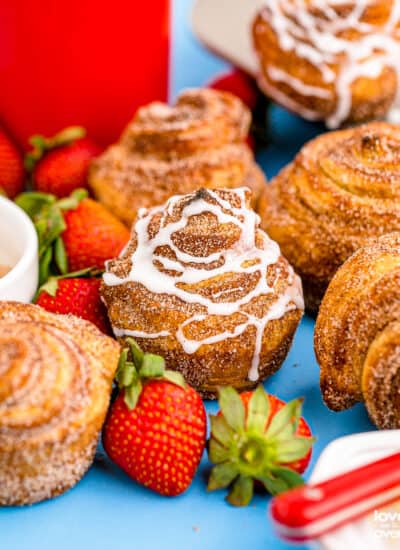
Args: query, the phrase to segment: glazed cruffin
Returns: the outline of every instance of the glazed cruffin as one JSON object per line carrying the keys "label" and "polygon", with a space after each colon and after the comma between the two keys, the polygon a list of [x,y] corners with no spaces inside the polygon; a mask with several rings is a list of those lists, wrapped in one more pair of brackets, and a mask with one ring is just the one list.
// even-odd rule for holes
{"label": "glazed cruffin", "polygon": [[359,401],[365,402],[369,415],[377,427],[383,429],[400,428],[400,233],[393,233],[379,238],[355,253],[338,271],[332,281],[322,302],[315,328],[315,349],[321,372],[320,381],[323,398],[328,407],[336,411],[347,409]]}
{"label": "glazed cruffin", "polygon": [[200,190],[189,195],[172,197],[165,205],[141,212],[133,228],[131,241],[121,257],[107,264],[101,291],[115,335],[122,343],[127,336],[133,336],[145,351],[164,356],[168,369],[180,371],[188,382],[204,397],[215,398],[219,386],[230,385],[240,390],[252,388],[278,369],[286,356],[304,309],[301,282],[274,242],[260,229],[258,217],[250,207],[250,192],[241,188],[234,190]]}
{"label": "glazed cruffin", "polygon": [[78,482],[92,463],[100,432],[109,405],[112,382],[118,363],[120,346],[116,341],[100,332],[94,325],[73,316],[62,316],[49,313],[38,306],[18,303],[0,301],[0,506],[30,504],[53,497],[66,491]]}
{"label": "glazed cruffin", "polygon": [[245,142],[251,122],[251,113],[239,99],[230,93],[207,89],[192,89],[181,92],[174,107],[157,101],[139,109],[124,131],[118,143],[111,146],[92,163],[89,175],[89,184],[96,198],[108,208],[127,225],[131,224],[140,208],[161,205],[172,195],[190,193],[201,187],[214,189],[247,186],[253,191],[252,200],[254,207],[266,182],[264,174],[254,161],[253,153]]}
{"label": "glazed cruffin", "polygon": [[283,254],[293,266],[302,279],[306,306],[311,311],[317,311],[327,286],[337,270],[347,258],[371,239],[400,229],[400,127],[383,122],[374,122],[359,127],[323,134],[306,144],[292,162],[278,174],[266,188],[260,200],[259,209],[263,228],[280,246]]}
{"label": "glazed cruffin", "polygon": [[365,2],[350,0],[343,2],[313,2],[309,0],[270,0],[261,8],[254,22],[253,31],[254,46],[259,58],[260,72],[258,82],[265,94],[286,108],[310,120],[324,120],[331,129],[350,122],[360,122],[383,117],[396,97],[397,84],[398,58],[400,54],[400,14],[397,0],[376,0]]}

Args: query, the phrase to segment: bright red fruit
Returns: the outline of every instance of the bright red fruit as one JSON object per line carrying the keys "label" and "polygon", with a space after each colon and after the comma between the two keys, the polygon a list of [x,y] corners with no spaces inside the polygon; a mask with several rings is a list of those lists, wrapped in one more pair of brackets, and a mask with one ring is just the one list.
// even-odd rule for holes
{"label": "bright red fruit", "polygon": [[33,148],[26,156],[26,166],[31,173],[34,188],[40,192],[52,194],[60,198],[68,196],[76,189],[87,187],[87,176],[91,160],[100,154],[101,150],[98,145],[86,137],[86,130],[81,127],[69,127],[50,138],[38,135],[31,137],[30,142]]}
{"label": "bright red fruit", "polygon": [[117,375],[120,392],[111,408],[103,430],[103,445],[109,457],[137,482],[164,496],[175,496],[184,492],[191,484],[205,447],[206,433],[206,415],[202,399],[194,389],[184,383],[181,374],[164,370],[164,361],[161,357],[150,354],[144,354],[132,339],[128,339],[132,361],[127,361],[127,351],[123,352]]}
{"label": "bright red fruit", "polygon": [[58,200],[55,195],[38,192],[28,192],[20,194],[16,199],[16,203],[30,216],[33,221],[39,237],[39,284],[43,285],[49,278],[61,275],[65,277],[70,273],[93,268],[104,270],[105,261],[116,257],[127,243],[130,237],[130,232],[123,224],[99,203],[87,197],[87,191],[83,189],[77,189],[68,197]]}
{"label": "bright red fruit", "polygon": [[64,279],[50,279],[47,284],[42,287],[36,300],[37,304],[50,312],[61,314],[72,314],[91,322],[99,328],[103,333],[110,334],[111,331],[105,307],[101,300],[99,290],[101,280],[96,278],[66,278]]}
{"label": "bright red fruit", "polygon": [[24,168],[22,155],[7,134],[0,127],[0,191],[2,190],[9,198],[13,198],[23,190],[24,182]]}
{"label": "bright red fruit", "polygon": [[255,482],[259,482],[272,494],[277,494],[304,483],[300,475],[308,465],[314,440],[311,436],[310,428],[301,416],[301,400],[297,399],[286,404],[275,396],[267,394],[261,385],[253,392],[245,392],[240,395],[232,388],[221,388],[219,402],[221,410],[216,416],[211,416],[211,436],[209,444],[209,459],[216,464],[211,473],[207,489],[213,490],[231,486],[227,499],[232,504],[238,506],[246,505],[251,501]]}
{"label": "bright red fruit", "polygon": [[101,150],[93,141],[88,138],[82,138],[70,144],[57,148],[46,153],[42,160],[39,161],[34,170],[33,175],[34,186],[36,190],[47,193],[51,193],[59,197],[64,197],[69,195],[73,191],[78,188],[83,188],[87,186],[87,176],[89,167],[91,160],[100,154]]}
{"label": "bright red fruit", "polygon": [[232,71],[218,77],[208,84],[209,88],[230,92],[240,98],[248,107],[252,111],[255,109],[260,93],[254,79],[253,79],[245,73],[239,69],[233,69]]}
{"label": "bright red fruit", "polygon": [[66,228],[61,236],[63,240],[68,260],[69,271],[75,271],[90,267],[104,269],[105,261],[116,257],[122,250],[129,240],[130,236],[129,230],[115,217],[99,203],[86,197],[80,202],[76,208],[68,210],[64,214]]}

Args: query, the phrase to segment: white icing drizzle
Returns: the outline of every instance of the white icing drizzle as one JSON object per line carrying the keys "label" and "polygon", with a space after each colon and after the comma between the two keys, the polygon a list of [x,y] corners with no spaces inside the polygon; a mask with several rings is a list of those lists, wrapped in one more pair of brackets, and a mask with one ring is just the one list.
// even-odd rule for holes
{"label": "white icing drizzle", "polygon": [[[393,67],[398,74],[400,70],[400,47],[396,28],[400,20],[400,0],[394,0],[389,18],[384,26],[376,29],[361,20],[366,9],[372,4],[372,0],[359,0],[353,2],[354,6],[346,17],[339,17],[333,7],[344,4],[343,0],[269,0],[264,9],[263,15],[273,28],[278,38],[281,49],[285,51],[294,51],[297,56],[309,62],[320,71],[323,81],[328,84],[333,83],[336,100],[336,108],[326,121],[327,127],[336,128],[348,117],[352,104],[351,86],[359,77],[377,78],[385,67]],[[326,98],[327,89],[321,87],[308,85],[277,67],[269,65],[264,68],[271,80],[262,79],[262,85],[269,94],[286,107],[297,111],[306,119],[315,120],[320,118],[319,113],[297,104],[281,90],[277,89],[272,82],[284,82],[294,90],[304,96]],[[336,35],[351,28],[360,34],[360,37],[352,42]],[[338,63],[337,55],[344,55],[344,61],[340,64],[338,75],[329,67]],[[310,7],[318,9],[324,17],[318,17],[310,14]]]}
{"label": "white icing drizzle", "polygon": [[[141,284],[152,293],[174,296],[187,303],[200,305],[206,309],[206,313],[191,316],[182,323],[175,335],[186,353],[193,354],[203,345],[216,343],[242,334],[249,326],[254,326],[256,330],[255,348],[248,377],[254,382],[259,378],[258,370],[264,330],[270,320],[279,319],[289,311],[297,308],[304,309],[304,304],[300,279],[288,265],[289,277],[287,291],[279,296],[262,318],[244,311],[243,307],[254,299],[275,292],[274,286],[268,286],[267,273],[268,266],[275,264],[281,256],[279,246],[259,229],[259,217],[254,211],[246,206],[246,188],[229,190],[240,198],[240,207],[236,207],[213,191],[207,190],[207,195],[213,199],[214,204],[195,194],[186,196],[173,196],[165,205],[147,210],[140,210],[134,229],[138,243],[131,258],[132,266],[130,273],[121,278],[107,270],[103,277],[105,284],[111,286],[132,282]],[[213,214],[220,224],[232,223],[240,229],[240,237],[231,248],[205,256],[195,256],[182,251],[172,241],[173,235],[187,225],[189,218],[206,212]],[[243,297],[232,301],[217,302],[207,297],[178,287],[176,283],[194,284],[211,279],[218,275],[233,273],[260,274],[254,288]],[[185,335],[185,328],[190,324],[203,321],[208,315],[229,316],[235,313],[241,313],[245,318],[244,322],[237,325],[232,332],[224,331],[202,340],[192,340]],[[155,338],[171,335],[168,331],[149,333],[112,327],[116,336],[130,335],[134,337]],[[166,219],[182,199],[187,199],[179,221],[167,223]],[[154,215],[162,214],[159,230],[154,237],[149,237],[149,226]],[[176,254],[176,261],[158,255],[155,251],[162,246],[167,246]],[[223,262],[219,267],[206,269],[195,264],[209,265],[218,260]],[[256,246],[256,231],[264,240],[262,250]],[[159,270],[157,264],[176,273],[173,275]],[[229,291],[214,294],[214,299],[223,294],[229,294]],[[241,290],[236,288],[230,291]]]}

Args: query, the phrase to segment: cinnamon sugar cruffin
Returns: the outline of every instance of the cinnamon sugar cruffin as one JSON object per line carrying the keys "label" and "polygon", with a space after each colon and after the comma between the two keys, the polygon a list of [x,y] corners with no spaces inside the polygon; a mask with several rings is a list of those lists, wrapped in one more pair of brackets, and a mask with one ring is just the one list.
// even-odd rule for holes
{"label": "cinnamon sugar cruffin", "polygon": [[[111,286],[102,283],[101,291],[113,327],[118,330],[138,331],[149,335],[168,331],[169,335],[160,337],[134,337],[145,351],[163,355],[168,367],[180,371],[189,383],[205,397],[214,398],[220,385],[232,385],[241,390],[254,387],[258,382],[249,380],[248,374],[255,346],[256,330],[252,325],[239,335],[209,344],[203,344],[195,353],[189,354],[185,352],[176,336],[180,326],[193,316],[206,314],[204,320],[189,323],[185,327],[185,337],[193,341],[200,341],[225,331],[232,332],[234,328],[246,320],[246,309],[261,319],[270,308],[287,290],[294,276],[286,259],[280,256],[277,262],[268,266],[267,279],[273,290],[270,294],[256,296],[235,313],[225,316],[208,314],[204,305],[184,301],[180,297],[164,293],[160,294],[149,291],[143,284],[131,281]],[[218,261],[207,263],[207,256],[237,246],[240,234],[239,228],[233,223],[219,223],[215,215],[206,210],[188,218],[184,227],[172,235],[173,244],[182,252],[198,258],[204,257],[205,261],[193,265],[194,269],[207,270],[217,268],[223,260],[223,253]],[[259,369],[259,379],[263,380],[279,368],[289,349],[295,331],[302,316],[302,310],[294,306],[280,318],[268,321],[263,335]],[[251,274],[233,272],[228,274],[221,270],[220,274],[190,285],[177,282],[177,286],[194,295],[203,296],[215,302],[234,302],[249,294],[257,284],[260,275],[258,271]],[[208,190],[202,189],[195,193],[177,198],[172,209],[168,202],[163,211],[154,213],[148,227],[149,238],[153,238],[159,231],[161,220],[165,228],[181,220],[183,208],[194,201],[202,200],[217,205],[215,200]],[[132,268],[140,270],[141,266],[132,266],[131,257],[137,247],[137,237],[134,224],[131,241],[121,258],[108,263],[106,271],[120,278],[126,277]],[[235,191],[219,190],[214,193],[237,209],[241,204],[241,200]],[[156,256],[176,261],[178,257],[168,244],[156,250]],[[265,245],[264,233],[257,228],[255,245],[261,251]],[[174,275],[154,259],[154,264],[159,270]]]}
{"label": "cinnamon sugar cruffin", "polygon": [[321,390],[326,403],[332,410],[342,410],[350,407],[358,401],[364,401],[372,421],[380,428],[400,428],[400,233],[393,233],[370,242],[368,246],[357,251],[338,271],[329,286],[320,308],[315,331],[315,347],[317,358],[321,368]]}
{"label": "cinnamon sugar cruffin", "polygon": [[287,166],[266,188],[260,201],[259,212],[262,219],[262,226],[272,238],[279,243],[284,254],[302,278],[307,309],[316,311],[329,282],[339,267],[359,248],[367,244],[369,239],[391,232],[400,230],[400,127],[381,122],[375,122],[360,127],[324,134],[305,145],[292,163]]}
{"label": "cinnamon sugar cruffin", "polygon": [[139,109],[134,118],[124,131],[119,142],[109,148],[93,162],[89,176],[89,183],[97,199],[112,211],[125,223],[130,225],[140,207],[149,207],[162,204],[172,195],[189,193],[201,187],[213,189],[247,186],[253,190],[253,206],[255,206],[266,182],[264,174],[256,164],[252,152],[244,142],[249,130],[251,118],[250,112],[239,99],[228,93],[207,89],[185,90],[178,98],[175,107],[156,102]]}
{"label": "cinnamon sugar cruffin", "polygon": [[104,335],[91,324],[73,316],[62,316],[49,313],[37,306],[10,302],[0,302],[0,505],[14,505],[29,504],[53,497],[72,487],[84,474],[92,462],[100,429],[104,420],[110,397],[112,380],[118,363],[119,343]]}

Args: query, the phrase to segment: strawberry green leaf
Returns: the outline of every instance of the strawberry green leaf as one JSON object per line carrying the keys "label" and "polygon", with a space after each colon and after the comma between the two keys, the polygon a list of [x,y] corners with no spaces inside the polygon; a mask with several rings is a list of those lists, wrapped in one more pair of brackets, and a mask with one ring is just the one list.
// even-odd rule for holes
{"label": "strawberry green leaf", "polygon": [[175,371],[169,370],[165,370],[162,379],[167,381],[182,388],[182,389],[186,389],[186,384],[184,378],[181,373]]}
{"label": "strawberry green leaf", "polygon": [[64,129],[52,137],[48,138],[41,135],[34,135],[30,137],[29,142],[32,148],[25,156],[24,163],[27,171],[32,172],[36,164],[43,156],[46,152],[52,149],[69,144],[78,139],[82,138],[86,135],[86,131],[84,128],[77,126],[73,126]]}
{"label": "strawberry green leaf", "polygon": [[287,463],[292,462],[298,460],[302,458],[308,453],[312,446],[314,442],[314,438],[308,437],[299,437],[293,437],[285,441],[278,441],[276,446],[277,460],[280,463]]}
{"label": "strawberry green leaf", "polygon": [[253,430],[263,434],[270,412],[270,406],[269,399],[262,385],[259,385],[252,395],[249,402],[248,407],[246,426],[248,430]]}
{"label": "strawberry green leaf", "polygon": [[272,495],[277,495],[284,492],[288,490],[288,485],[285,479],[282,479],[278,477],[273,476],[273,475],[269,473],[264,476],[258,478],[263,484],[267,491]]}
{"label": "strawberry green leaf", "polygon": [[65,275],[68,271],[68,261],[63,240],[60,236],[56,238],[54,246],[54,259],[57,266],[61,274]]}
{"label": "strawberry green leaf", "polygon": [[272,472],[275,478],[279,478],[281,480],[286,484],[286,488],[289,489],[304,485],[304,481],[300,474],[289,468],[280,467],[278,468],[273,468]]}
{"label": "strawberry green leaf", "polygon": [[40,259],[39,264],[39,286],[41,286],[49,279],[50,273],[50,266],[53,256],[53,249],[50,247],[45,250]]}
{"label": "strawberry green leaf", "polygon": [[122,372],[125,367],[125,365],[127,362],[128,354],[128,350],[127,348],[123,348],[120,354],[116,374],[116,379],[118,382],[118,379]]}
{"label": "strawberry green leaf", "polygon": [[253,491],[254,485],[253,481],[250,477],[241,475],[235,482],[229,493],[227,497],[227,501],[231,504],[235,506],[247,506],[250,502],[253,496]]}
{"label": "strawberry green leaf", "polygon": [[39,258],[44,254],[48,247],[50,247],[66,228],[66,225],[63,217],[60,211],[57,207],[51,207],[43,209],[43,216],[46,220],[47,225],[46,230],[41,239],[39,243]]}
{"label": "strawberry green leaf", "polygon": [[142,389],[142,384],[140,380],[138,380],[137,383],[132,385],[128,387],[124,390],[124,401],[127,406],[130,410],[133,410],[136,406],[140,396]]}
{"label": "strawberry green leaf", "polygon": [[240,432],[244,430],[245,411],[243,403],[239,395],[235,389],[231,387],[224,387],[219,390],[219,404],[223,415],[227,422],[235,431]]}
{"label": "strawberry green leaf", "polygon": [[238,475],[239,473],[235,464],[229,462],[227,463],[219,464],[214,467],[211,471],[210,477],[208,483],[207,490],[211,491],[227,487]]}
{"label": "strawberry green leaf", "polygon": [[287,404],[275,414],[266,432],[266,436],[270,438],[276,437],[280,435],[284,432],[285,438],[295,433],[297,426],[296,420],[299,416],[298,408],[301,407],[301,400],[295,399]]}
{"label": "strawberry green leaf", "polygon": [[138,377],[137,371],[134,364],[130,362],[126,362],[124,366],[118,374],[118,383],[120,388],[127,388],[138,381]]}
{"label": "strawberry green leaf", "polygon": [[58,289],[58,279],[54,277],[50,277],[45,284],[40,287],[38,293],[39,295],[41,292],[45,292],[48,294],[53,297],[55,297]]}
{"label": "strawberry green leaf", "polygon": [[59,200],[57,203],[58,208],[62,211],[75,210],[79,205],[81,201],[88,197],[88,193],[86,189],[80,188],[72,192],[70,196]]}
{"label": "strawberry green leaf", "polygon": [[148,378],[158,378],[162,377],[165,371],[165,362],[164,358],[158,355],[147,353],[145,353],[143,357],[142,363],[140,367],[139,373],[141,377]]}
{"label": "strawberry green leaf", "polygon": [[133,360],[137,368],[140,369],[143,360],[144,354],[144,353],[134,339],[129,337],[125,339],[127,344],[128,344],[132,357]]}
{"label": "strawberry green leaf", "polygon": [[16,204],[26,212],[31,219],[35,218],[39,214],[45,205],[46,206],[51,205],[55,203],[56,199],[54,195],[44,193],[36,192],[24,192],[17,196],[15,200]]}
{"label": "strawberry green leaf", "polygon": [[211,436],[221,443],[228,448],[233,438],[234,432],[227,422],[223,416],[210,415],[211,431]]}
{"label": "strawberry green leaf", "polygon": [[45,218],[41,218],[36,220],[34,224],[37,232],[39,244],[40,243],[42,242],[47,230],[47,221]]}
{"label": "strawberry green leaf", "polygon": [[211,438],[209,442],[208,453],[209,458],[212,463],[217,464],[227,461],[230,457],[230,450],[223,446],[220,442],[213,438]]}
{"label": "strawberry green leaf", "polygon": [[69,144],[73,142],[86,136],[86,128],[79,126],[71,126],[65,128],[50,138],[45,138],[47,149],[52,148],[58,147]]}

